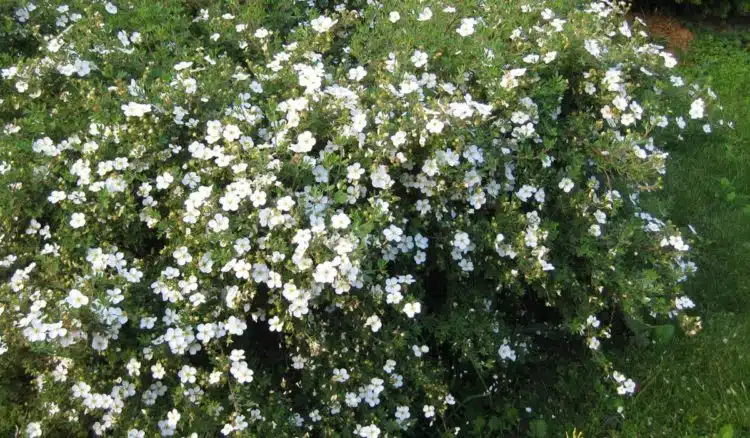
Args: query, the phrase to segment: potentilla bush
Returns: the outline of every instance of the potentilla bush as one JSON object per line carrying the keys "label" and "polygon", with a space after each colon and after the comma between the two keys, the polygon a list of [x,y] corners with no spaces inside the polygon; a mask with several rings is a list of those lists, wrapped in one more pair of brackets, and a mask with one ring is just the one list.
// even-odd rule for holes
{"label": "potentilla bush", "polygon": [[[621,396],[633,395],[637,384],[612,365],[608,351],[623,346],[623,325],[677,323],[692,332],[700,320],[685,313],[695,304],[681,292],[681,282],[697,267],[689,260],[689,242],[671,222],[641,208],[640,194],[659,189],[666,167],[666,146],[723,127],[710,121],[720,109],[710,89],[689,84],[673,72],[675,57],[649,42],[642,23],[625,21],[624,6],[597,1],[572,7],[538,1],[479,2],[385,1],[320,5],[291,2],[169,2],[17,1],[3,7],[0,156],[0,269],[7,280],[0,287],[0,361],[9,420],[26,436],[118,436],[378,436],[470,434],[471,401],[513,399],[518,380],[532,364],[557,361],[552,344],[565,345],[569,356],[598,364],[602,373],[591,377]],[[516,426],[524,421],[514,410],[504,419]]]}

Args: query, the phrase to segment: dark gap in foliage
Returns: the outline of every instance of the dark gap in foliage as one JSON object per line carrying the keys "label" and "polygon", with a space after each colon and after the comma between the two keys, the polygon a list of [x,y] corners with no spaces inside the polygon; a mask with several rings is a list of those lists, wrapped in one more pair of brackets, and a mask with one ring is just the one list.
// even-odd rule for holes
{"label": "dark gap in foliage", "polygon": [[700,18],[719,19],[726,23],[742,24],[746,25],[750,24],[750,1],[746,0],[633,0],[633,11],[637,12],[654,13],[681,16],[687,18]]}

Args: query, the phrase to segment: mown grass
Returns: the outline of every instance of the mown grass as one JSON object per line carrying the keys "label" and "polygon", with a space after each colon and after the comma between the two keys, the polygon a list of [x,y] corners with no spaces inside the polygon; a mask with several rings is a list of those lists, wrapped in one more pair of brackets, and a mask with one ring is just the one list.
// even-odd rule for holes
{"label": "mown grass", "polygon": [[589,396],[582,399],[587,406],[569,406],[580,431],[582,424],[587,437],[608,436],[637,437],[658,436],[681,437],[750,437],[750,284],[747,280],[750,266],[750,91],[750,31],[719,31],[704,27],[694,27],[695,39],[688,50],[680,55],[683,75],[708,81],[721,98],[727,114],[735,123],[735,129],[725,137],[689,138],[670,149],[671,157],[665,182],[665,190],[652,200],[654,206],[680,226],[692,225],[697,232],[695,249],[699,271],[687,284],[687,293],[699,304],[698,311],[704,316],[704,330],[694,338],[679,334],[666,345],[653,345],[636,350],[629,350],[621,365],[624,371],[640,382],[638,394],[625,402],[624,417],[613,415],[609,405]]}

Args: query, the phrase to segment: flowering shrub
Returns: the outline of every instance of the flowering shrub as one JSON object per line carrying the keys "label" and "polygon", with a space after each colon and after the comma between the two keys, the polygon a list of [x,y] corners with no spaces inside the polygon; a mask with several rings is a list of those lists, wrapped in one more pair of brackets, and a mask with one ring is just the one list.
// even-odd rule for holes
{"label": "flowering shrub", "polygon": [[26,436],[86,434],[128,436],[340,436],[460,433],[479,397],[506,396],[528,364],[556,359],[546,351],[551,339],[571,346],[571,354],[597,362],[603,372],[597,378],[623,397],[634,393],[637,386],[607,359],[624,322],[650,325],[673,320],[694,331],[700,322],[684,313],[695,304],[680,292],[680,283],[696,268],[688,257],[689,243],[672,224],[642,209],[639,194],[658,189],[665,170],[665,145],[721,127],[707,121],[719,109],[714,94],[671,73],[676,58],[648,41],[641,22],[626,23],[621,6],[596,1],[574,8],[537,2],[461,2],[457,6],[415,0],[340,4],[328,9],[289,2],[224,5],[204,1],[175,6],[141,0],[70,2],[41,1],[4,6],[1,51],[0,268],[7,279],[0,288],[0,361],[6,393],[21,407],[10,418]]}

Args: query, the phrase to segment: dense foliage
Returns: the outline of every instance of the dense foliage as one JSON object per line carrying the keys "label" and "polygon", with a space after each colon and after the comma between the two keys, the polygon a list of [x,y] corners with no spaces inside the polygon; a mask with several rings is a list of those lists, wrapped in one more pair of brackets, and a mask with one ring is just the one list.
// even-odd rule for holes
{"label": "dense foliage", "polygon": [[4,7],[0,54],[0,183],[0,269],[8,280],[0,287],[0,366],[3,389],[16,403],[5,418],[27,435],[208,436],[220,433],[253,436],[383,436],[473,433],[467,422],[485,411],[493,414],[492,432],[544,428],[529,414],[545,406],[519,406],[513,396],[532,367],[566,358],[597,363],[603,388],[624,397],[635,393],[638,384],[616,370],[606,351],[623,345],[623,336],[653,327],[657,334],[676,324],[693,334],[701,325],[680,285],[696,268],[689,258],[689,240],[667,220],[640,208],[639,194],[659,189],[665,169],[664,145],[722,128],[714,93],[674,75],[675,57],[648,41],[642,22],[627,23],[622,5],[594,2],[575,7],[545,2],[354,2],[328,6],[291,2],[190,2],[180,5],[141,0],[109,2],[71,1],[21,2]]}
{"label": "dense foliage", "polygon": [[634,2],[640,7],[650,10],[654,9],[661,12],[667,11],[671,11],[693,16],[698,16],[724,18],[736,18],[739,16],[750,16],[750,0],[638,0]]}

